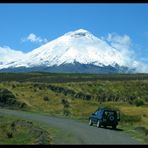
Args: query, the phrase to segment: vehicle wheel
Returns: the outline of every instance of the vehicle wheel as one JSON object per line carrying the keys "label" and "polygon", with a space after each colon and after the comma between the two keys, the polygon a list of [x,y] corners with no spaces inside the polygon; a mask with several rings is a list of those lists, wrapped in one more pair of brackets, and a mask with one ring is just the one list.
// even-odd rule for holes
{"label": "vehicle wheel", "polygon": [[112,121],[114,121],[115,117],[114,119],[114,116],[109,116],[109,120]]}
{"label": "vehicle wheel", "polygon": [[104,128],[106,128],[106,125],[104,125]]}
{"label": "vehicle wheel", "polygon": [[97,123],[96,127],[97,125],[97,128],[102,127],[100,125],[100,121],[98,119]]}
{"label": "vehicle wheel", "polygon": [[89,125],[92,126],[93,124],[90,118],[89,123]]}

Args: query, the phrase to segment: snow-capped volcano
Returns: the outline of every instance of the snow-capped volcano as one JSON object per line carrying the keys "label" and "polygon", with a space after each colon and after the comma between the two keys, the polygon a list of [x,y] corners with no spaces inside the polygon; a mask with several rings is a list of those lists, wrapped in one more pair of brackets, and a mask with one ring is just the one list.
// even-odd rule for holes
{"label": "snow-capped volcano", "polygon": [[28,54],[28,58],[30,66],[38,65],[41,64],[45,64],[49,66],[58,65],[60,65],[64,63],[72,63],[76,61],[83,64],[87,64],[94,63],[95,65],[99,65],[102,64],[107,65],[116,63],[120,65],[124,65],[124,61],[120,52],[111,47],[103,41],[93,35],[87,31],[82,29],[76,31],[67,33],[64,35],[55,40],[48,43],[34,50]]}
{"label": "snow-capped volcano", "polygon": [[72,32],[69,32],[58,38],[41,46],[26,54],[25,54],[14,60],[12,60],[4,64],[0,64],[0,69],[7,68],[14,68],[23,67],[28,68],[39,67],[43,66],[49,68],[55,66],[57,67],[62,65],[79,63],[79,64],[88,65],[90,64],[94,66],[103,67],[111,66],[114,67],[127,67],[131,64],[130,62],[130,58],[125,61],[124,52],[122,52],[116,48],[115,48],[110,45],[105,41],[102,39],[98,38],[88,31],[83,29],[82,29],[77,30]]}

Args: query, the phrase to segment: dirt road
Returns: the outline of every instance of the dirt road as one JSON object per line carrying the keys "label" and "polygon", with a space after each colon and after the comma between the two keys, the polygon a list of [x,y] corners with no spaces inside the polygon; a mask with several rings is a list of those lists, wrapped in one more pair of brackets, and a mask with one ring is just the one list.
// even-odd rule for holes
{"label": "dirt road", "polygon": [[82,123],[82,122],[70,119],[66,119],[62,118],[52,117],[45,115],[40,115],[36,113],[31,113],[27,112],[10,110],[4,109],[0,109],[0,114],[10,115],[19,117],[24,119],[31,120],[49,125],[49,127],[58,128],[63,131],[63,134],[62,134],[57,137],[56,136],[55,143],[58,144],[141,144],[132,138],[127,134],[121,130],[119,129],[115,130],[102,128],[98,128],[94,126],[90,126],[86,123]]}

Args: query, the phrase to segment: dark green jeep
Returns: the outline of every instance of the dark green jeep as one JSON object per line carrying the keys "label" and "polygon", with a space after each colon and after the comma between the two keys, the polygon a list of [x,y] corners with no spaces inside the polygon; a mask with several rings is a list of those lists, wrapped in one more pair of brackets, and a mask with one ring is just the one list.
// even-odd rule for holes
{"label": "dark green jeep", "polygon": [[120,122],[120,112],[116,110],[108,109],[99,109],[97,110],[93,113],[90,115],[89,120],[89,124],[90,126],[94,124],[96,124],[97,127],[101,127],[102,124],[104,127],[108,126],[112,126],[113,130],[114,129],[117,127],[118,123],[119,120]]}

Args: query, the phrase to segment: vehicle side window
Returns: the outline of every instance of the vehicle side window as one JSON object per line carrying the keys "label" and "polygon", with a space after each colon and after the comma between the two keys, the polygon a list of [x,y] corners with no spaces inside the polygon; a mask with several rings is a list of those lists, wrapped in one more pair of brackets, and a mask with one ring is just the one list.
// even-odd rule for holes
{"label": "vehicle side window", "polygon": [[95,114],[96,116],[100,116],[101,115],[101,111],[96,111]]}
{"label": "vehicle side window", "polygon": [[98,115],[98,111],[96,111],[95,113],[96,117]]}
{"label": "vehicle side window", "polygon": [[110,112],[105,111],[104,114],[104,118],[108,119],[107,118],[109,117],[110,113]]}

